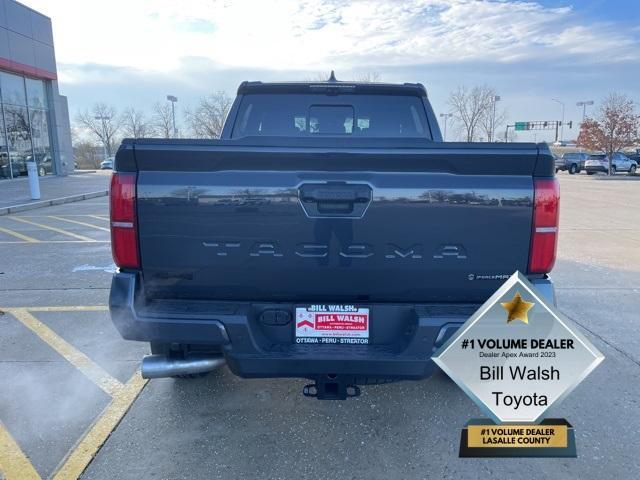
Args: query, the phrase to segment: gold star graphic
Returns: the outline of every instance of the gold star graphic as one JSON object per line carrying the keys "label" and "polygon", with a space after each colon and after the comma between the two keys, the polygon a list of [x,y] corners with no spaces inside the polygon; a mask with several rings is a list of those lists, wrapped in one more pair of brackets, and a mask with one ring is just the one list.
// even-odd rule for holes
{"label": "gold star graphic", "polygon": [[507,323],[510,323],[515,320],[520,320],[524,323],[528,324],[528,318],[527,313],[535,304],[535,303],[522,300],[522,297],[518,291],[514,296],[512,300],[508,302],[501,303],[501,306],[506,310],[508,314]]}

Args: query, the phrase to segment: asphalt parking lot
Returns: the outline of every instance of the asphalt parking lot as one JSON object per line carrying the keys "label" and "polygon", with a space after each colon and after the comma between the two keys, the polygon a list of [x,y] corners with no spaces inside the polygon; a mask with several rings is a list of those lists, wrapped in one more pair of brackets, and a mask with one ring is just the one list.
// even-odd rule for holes
{"label": "asphalt parking lot", "polygon": [[364,388],[362,397],[342,402],[319,401],[302,397],[303,380],[241,380],[224,369],[199,380],[141,380],[137,368],[148,346],[122,341],[107,317],[106,303],[113,264],[110,255],[106,197],[0,217],[0,424],[0,471],[7,479],[56,478],[112,479],[289,478],[623,478],[640,478],[640,276],[640,178],[605,179],[559,173],[562,194],[559,257],[554,273],[560,309],[579,325],[606,357],[602,365],[548,416],[565,417],[576,427],[578,459],[458,459],[460,429],[468,418],[481,415],[470,399],[441,373],[428,380]]}

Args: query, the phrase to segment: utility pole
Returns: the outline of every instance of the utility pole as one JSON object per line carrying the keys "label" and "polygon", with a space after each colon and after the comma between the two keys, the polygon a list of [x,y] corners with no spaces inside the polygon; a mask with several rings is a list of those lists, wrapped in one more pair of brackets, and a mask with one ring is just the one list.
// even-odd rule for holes
{"label": "utility pole", "polygon": [[172,110],[173,133],[173,135],[174,139],[175,138],[177,137],[177,133],[175,115],[175,104],[178,100],[177,96],[171,95],[167,95],[167,100],[171,102]]}
{"label": "utility pole", "polygon": [[103,160],[107,160],[108,151],[107,150],[107,134],[106,123],[104,123],[112,117],[102,116],[95,116],[94,118],[97,120],[101,121],[102,130],[103,134]]}
{"label": "utility pole", "polygon": [[[551,100],[560,104],[562,109],[562,118],[560,126],[560,140],[562,141],[564,138],[564,134],[563,127],[564,129],[565,111],[565,104],[559,100],[554,98]],[[557,129],[556,132],[556,141],[558,140],[557,137]]]}
{"label": "utility pole", "polygon": [[444,118],[444,136],[443,141],[446,141],[447,131],[447,127],[448,119],[452,117],[453,115],[453,113],[441,113],[439,116]]}
{"label": "utility pole", "polygon": [[488,141],[490,142],[495,141],[495,131],[496,109],[496,103],[501,100],[501,97],[497,95],[494,95],[492,99],[493,99],[493,111],[491,125],[491,130]]}
{"label": "utility pole", "polygon": [[576,106],[580,107],[584,107],[583,108],[582,122],[583,124],[586,116],[586,106],[590,106],[594,104],[594,102],[593,100],[589,100],[587,101],[580,101],[576,103]]}

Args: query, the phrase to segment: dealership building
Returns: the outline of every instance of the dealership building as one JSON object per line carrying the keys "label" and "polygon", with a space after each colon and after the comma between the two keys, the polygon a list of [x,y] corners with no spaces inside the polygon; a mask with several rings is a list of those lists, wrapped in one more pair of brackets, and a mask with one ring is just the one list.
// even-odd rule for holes
{"label": "dealership building", "polygon": [[67,99],[59,94],[51,19],[13,0],[0,0],[0,179],[11,179],[26,174],[26,163],[35,159],[40,175],[51,174],[64,175],[72,171],[74,167]]}

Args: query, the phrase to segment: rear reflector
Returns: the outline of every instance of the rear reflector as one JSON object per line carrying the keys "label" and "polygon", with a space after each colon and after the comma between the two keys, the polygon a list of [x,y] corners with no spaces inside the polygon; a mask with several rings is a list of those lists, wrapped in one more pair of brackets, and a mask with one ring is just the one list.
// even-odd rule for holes
{"label": "rear reflector", "polygon": [[534,204],[532,234],[528,273],[547,273],[551,271],[555,263],[558,234],[559,206],[559,185],[556,179],[540,179],[534,180]]}
{"label": "rear reflector", "polygon": [[111,179],[110,200],[111,242],[113,259],[117,266],[123,268],[140,268],[138,249],[137,230],[135,206],[136,196],[136,173],[122,173],[114,172]]}

